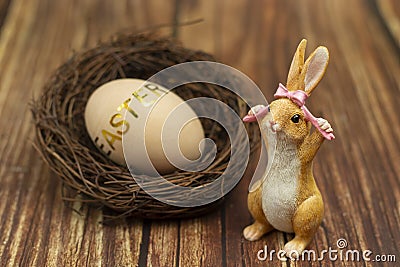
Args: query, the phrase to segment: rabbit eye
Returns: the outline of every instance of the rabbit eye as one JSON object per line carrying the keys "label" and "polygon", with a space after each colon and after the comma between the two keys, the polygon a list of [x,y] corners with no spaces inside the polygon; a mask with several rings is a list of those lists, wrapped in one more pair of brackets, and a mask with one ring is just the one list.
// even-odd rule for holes
{"label": "rabbit eye", "polygon": [[291,117],[291,121],[294,123],[298,123],[300,119],[300,115],[298,114],[296,114]]}
{"label": "rabbit eye", "polygon": [[270,109],[270,105],[268,105],[267,108],[268,112],[272,111]]}

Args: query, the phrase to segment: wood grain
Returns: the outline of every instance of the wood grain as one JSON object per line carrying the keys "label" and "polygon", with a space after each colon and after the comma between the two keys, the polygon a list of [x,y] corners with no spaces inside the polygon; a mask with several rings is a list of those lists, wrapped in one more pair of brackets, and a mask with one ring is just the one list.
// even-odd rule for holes
{"label": "wood grain", "polygon": [[[0,0],[0,266],[267,266],[271,264],[275,266],[397,266],[400,259],[400,122],[398,106],[400,102],[400,56],[398,28],[399,21],[397,0],[384,1],[340,0],[336,1],[244,0],[233,1],[191,0],[146,1],[142,0],[108,1],[86,0],[78,1],[58,0]],[[143,29],[203,18],[201,23],[176,28],[178,39],[187,47],[212,53],[221,61],[245,73],[257,83],[267,98],[271,99],[278,83],[285,81],[291,58],[300,39],[308,38],[308,53],[318,45],[328,46],[331,56],[331,61],[326,75],[307,104],[315,115],[326,117],[333,125],[337,139],[324,144],[317,155],[314,166],[315,177],[325,201],[325,218],[309,248],[319,252],[327,248],[337,249],[336,241],[342,237],[349,243],[346,249],[371,250],[374,254],[395,255],[397,262],[380,263],[335,260],[283,262],[274,257],[273,262],[257,260],[257,253],[267,245],[269,250],[279,250],[293,235],[274,232],[255,242],[245,241],[241,230],[252,221],[246,206],[247,190],[256,162],[252,161],[245,175],[239,184],[227,197],[219,209],[201,217],[186,220],[146,221],[131,218],[104,225],[102,210],[77,202],[73,204],[74,210],[64,205],[61,199],[61,185],[58,179],[41,160],[31,144],[34,136],[28,104],[31,99],[40,95],[43,85],[54,69],[70,57],[74,51],[92,47],[100,40],[106,40],[116,32]],[[167,35],[174,33],[172,27],[164,27],[162,32]]]}
{"label": "wood grain", "polygon": [[373,2],[378,10],[383,21],[384,25],[390,32],[390,33],[395,41],[396,41],[398,45],[400,42],[400,5],[397,1],[393,0],[378,0],[375,2]]}

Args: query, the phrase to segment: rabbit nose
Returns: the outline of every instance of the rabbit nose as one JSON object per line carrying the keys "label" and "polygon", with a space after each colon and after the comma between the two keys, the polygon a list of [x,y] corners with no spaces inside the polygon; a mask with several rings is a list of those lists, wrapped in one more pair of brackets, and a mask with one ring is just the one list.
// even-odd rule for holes
{"label": "rabbit nose", "polygon": [[278,123],[272,120],[269,120],[270,127],[271,131],[275,133],[280,130],[280,127]]}

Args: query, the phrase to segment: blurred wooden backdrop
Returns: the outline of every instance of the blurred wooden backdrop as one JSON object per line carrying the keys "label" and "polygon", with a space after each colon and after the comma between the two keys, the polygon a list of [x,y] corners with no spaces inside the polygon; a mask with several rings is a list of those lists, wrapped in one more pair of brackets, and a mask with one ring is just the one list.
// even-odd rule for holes
{"label": "blurred wooden backdrop", "polygon": [[[380,263],[379,266],[399,266],[400,258],[400,131],[399,2],[395,0],[341,0],[335,1],[247,0],[223,1],[203,0],[121,0],[117,1],[83,0],[0,0],[0,266],[269,266],[272,262],[257,260],[257,252],[266,245],[271,249],[279,250],[293,236],[274,232],[255,242],[247,242],[242,236],[242,228],[252,221],[246,207],[247,189],[251,173],[247,174],[218,210],[208,215],[188,220],[146,221],[131,219],[112,225],[101,225],[102,212],[77,203],[73,206],[84,215],[79,215],[63,205],[60,192],[60,182],[38,156],[32,145],[34,134],[28,102],[40,94],[44,83],[53,71],[76,51],[93,47],[100,40],[106,40],[117,32],[154,26],[203,19],[201,23],[179,28],[175,35],[187,47],[213,53],[219,60],[240,70],[249,76],[261,87],[267,98],[271,99],[278,82],[284,82],[292,55],[300,39],[307,38],[309,51],[320,44],[327,45],[331,54],[331,61],[324,79],[308,104],[313,113],[324,116],[332,122],[337,138],[334,142],[326,142],[318,153],[315,163],[315,177],[327,204],[325,218],[309,248],[319,252],[330,247],[337,249],[336,242],[340,237],[348,241],[347,249],[372,250],[372,260],[377,254],[395,255],[397,263]],[[326,257],[323,261],[307,262],[281,262],[275,258],[273,262],[275,266],[376,266],[377,262],[331,261]],[[168,36],[174,32],[166,27],[162,32]]]}

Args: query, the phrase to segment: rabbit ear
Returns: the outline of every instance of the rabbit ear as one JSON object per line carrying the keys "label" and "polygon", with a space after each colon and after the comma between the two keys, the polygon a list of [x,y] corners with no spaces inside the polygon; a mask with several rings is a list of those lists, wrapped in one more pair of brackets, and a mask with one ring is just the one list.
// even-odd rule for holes
{"label": "rabbit ear", "polygon": [[303,39],[299,44],[295,53],[292,60],[287,79],[287,83],[286,87],[290,90],[294,90],[299,89],[297,86],[298,80],[302,70],[304,63],[304,59],[307,41],[306,39]]}
{"label": "rabbit ear", "polygon": [[304,82],[304,90],[309,96],[316,87],[322,78],[326,70],[329,60],[329,53],[327,47],[320,46],[310,55],[305,64],[302,70],[301,76]]}

